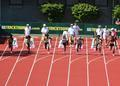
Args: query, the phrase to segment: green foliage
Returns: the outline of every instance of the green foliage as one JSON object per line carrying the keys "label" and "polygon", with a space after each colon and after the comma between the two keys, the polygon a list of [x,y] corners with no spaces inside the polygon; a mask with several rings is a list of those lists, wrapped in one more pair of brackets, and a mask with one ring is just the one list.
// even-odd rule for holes
{"label": "green foliage", "polygon": [[50,3],[45,4],[41,5],[41,8],[40,9],[42,13],[48,16],[48,21],[51,22],[61,21],[61,19],[64,15],[64,5],[62,4]]}
{"label": "green foliage", "polygon": [[112,12],[113,16],[112,14],[113,18],[119,18],[120,20],[120,5],[116,5],[113,9],[113,14]]}
{"label": "green foliage", "polygon": [[72,10],[72,14],[74,17],[75,18],[81,21],[81,22],[85,22],[95,19],[99,17],[99,9],[95,6],[89,4],[83,3],[78,3],[80,4],[76,4],[70,9]]}

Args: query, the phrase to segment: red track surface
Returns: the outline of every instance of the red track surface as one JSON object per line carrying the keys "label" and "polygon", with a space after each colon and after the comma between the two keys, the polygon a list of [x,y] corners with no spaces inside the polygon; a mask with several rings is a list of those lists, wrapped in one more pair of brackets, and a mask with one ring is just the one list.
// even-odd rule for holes
{"label": "red track surface", "polygon": [[[64,54],[62,50],[58,48],[58,46],[59,38],[54,37],[52,44],[51,52],[49,55],[47,52],[44,48],[42,43],[40,37],[35,38],[35,43],[36,47],[30,51],[32,51],[32,53],[31,54],[27,54],[26,47],[23,43],[23,36],[22,38],[18,37],[19,48],[18,46],[18,48],[14,50],[13,54],[10,54],[9,50],[6,46],[6,44],[2,45],[0,45],[0,86],[120,86],[120,67],[119,69],[120,61],[120,49],[116,50],[116,56],[112,56],[111,52],[108,48],[104,47],[101,54],[97,52],[90,48],[92,42],[90,38],[85,38],[83,49],[79,50],[81,51],[77,55],[74,47],[72,48],[68,47],[66,53]],[[118,40],[118,44],[120,44],[120,40]]]}

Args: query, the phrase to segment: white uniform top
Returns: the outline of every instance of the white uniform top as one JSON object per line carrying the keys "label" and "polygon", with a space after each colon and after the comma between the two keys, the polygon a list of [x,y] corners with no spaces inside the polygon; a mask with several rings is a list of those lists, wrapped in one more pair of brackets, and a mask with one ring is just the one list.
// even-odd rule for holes
{"label": "white uniform top", "polygon": [[30,27],[32,26],[26,26],[25,29],[25,36],[29,36],[32,28]]}
{"label": "white uniform top", "polygon": [[103,38],[106,39],[106,38],[109,34],[108,30],[105,28],[103,30]]}
{"label": "white uniform top", "polygon": [[43,27],[41,30],[42,35],[43,34],[47,34],[49,31],[48,27]]}
{"label": "white uniform top", "polygon": [[73,27],[75,31],[75,35],[79,35],[79,31],[80,29],[78,25],[74,25]]}
{"label": "white uniform top", "polygon": [[96,30],[96,34],[99,35],[101,36],[99,37],[102,37],[103,31],[101,28],[97,28]]}
{"label": "white uniform top", "polygon": [[69,27],[71,28],[68,28],[68,33],[71,35],[75,35],[75,31],[73,27]]}
{"label": "white uniform top", "polygon": [[68,32],[67,31],[63,31],[63,34],[61,35],[66,36],[67,40],[68,38]]}

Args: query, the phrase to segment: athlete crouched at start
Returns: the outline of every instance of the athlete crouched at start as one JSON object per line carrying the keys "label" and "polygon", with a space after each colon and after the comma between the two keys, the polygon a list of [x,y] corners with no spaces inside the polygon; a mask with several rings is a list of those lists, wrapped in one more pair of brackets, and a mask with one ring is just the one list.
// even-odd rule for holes
{"label": "athlete crouched at start", "polygon": [[30,49],[33,48],[35,48],[34,39],[29,35],[30,36],[26,36],[24,41],[26,46],[27,46],[28,52],[29,53],[30,53]]}
{"label": "athlete crouched at start", "polygon": [[9,52],[12,53],[13,49],[13,36],[11,34],[10,37],[8,39],[8,44],[11,51]]}
{"label": "athlete crouched at start", "polygon": [[49,42],[53,39],[50,37],[49,38],[49,34],[46,34],[44,38],[44,45],[46,50],[47,48],[48,54],[50,53],[50,49],[51,43]]}
{"label": "athlete crouched at start", "polygon": [[80,49],[81,49],[84,43],[84,39],[81,37],[77,37],[76,42],[76,49],[78,54],[79,50]]}
{"label": "athlete crouched at start", "polygon": [[64,50],[64,54],[66,51],[66,47],[68,43],[68,41],[65,35],[62,37],[62,42]]}
{"label": "athlete crouched at start", "polygon": [[108,44],[110,48],[111,51],[112,49],[112,53],[114,57],[115,55],[116,43],[116,38],[114,36],[110,36],[110,40],[109,40]]}
{"label": "athlete crouched at start", "polygon": [[8,44],[10,49],[10,53],[14,52],[13,51],[13,49],[18,48],[18,45],[17,38],[13,37],[12,33],[8,39]]}
{"label": "athlete crouched at start", "polygon": [[30,42],[31,36],[26,36],[26,43],[28,51],[29,54],[30,52]]}
{"label": "athlete crouched at start", "polygon": [[98,49],[101,54],[102,46],[102,38],[99,37],[101,36],[96,36],[95,41],[94,39],[95,44],[94,42],[96,51],[98,51]]}

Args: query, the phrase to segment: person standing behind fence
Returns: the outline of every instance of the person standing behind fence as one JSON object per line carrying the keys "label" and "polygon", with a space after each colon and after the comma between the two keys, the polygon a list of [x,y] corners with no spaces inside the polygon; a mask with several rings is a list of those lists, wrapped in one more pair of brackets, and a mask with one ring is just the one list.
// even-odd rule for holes
{"label": "person standing behind fence", "polygon": [[27,36],[30,36],[31,29],[32,29],[30,25],[28,24],[26,24],[26,26],[24,30],[25,35],[25,39]]}
{"label": "person standing behind fence", "polygon": [[73,27],[75,31],[75,36],[79,35],[80,27],[76,24],[78,23],[74,23]]}
{"label": "person standing behind fence", "polygon": [[107,45],[107,40],[109,33],[106,25],[104,29],[103,27],[103,38],[105,42],[105,45]]}
{"label": "person standing behind fence", "polygon": [[96,35],[99,36],[101,37],[99,38],[103,38],[103,31],[100,24],[99,26],[98,24],[98,28],[96,30]]}
{"label": "person standing behind fence", "polygon": [[49,30],[47,26],[45,25],[47,24],[43,24],[43,26],[41,30],[42,36],[42,41],[44,40],[45,34],[46,36],[49,32]]}
{"label": "person standing behind fence", "polygon": [[73,23],[72,25],[71,23],[70,28],[68,28],[69,40],[70,45],[73,45],[75,41],[75,31],[73,27]]}

